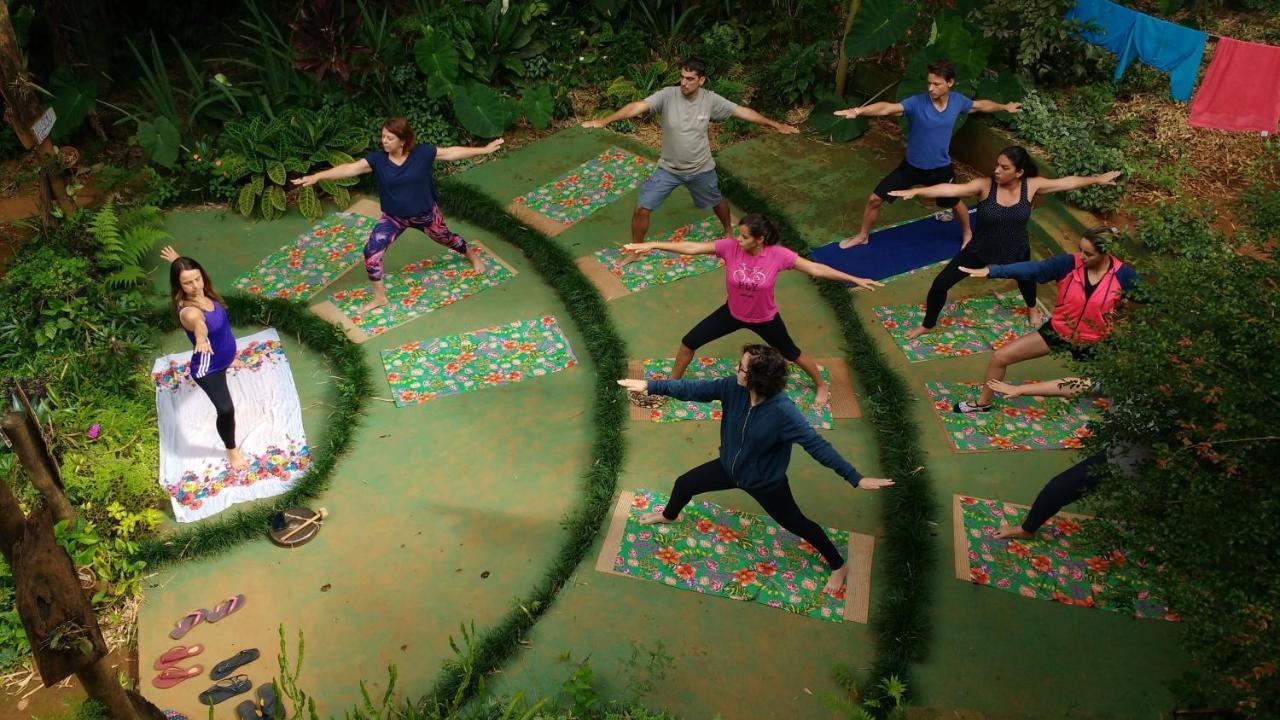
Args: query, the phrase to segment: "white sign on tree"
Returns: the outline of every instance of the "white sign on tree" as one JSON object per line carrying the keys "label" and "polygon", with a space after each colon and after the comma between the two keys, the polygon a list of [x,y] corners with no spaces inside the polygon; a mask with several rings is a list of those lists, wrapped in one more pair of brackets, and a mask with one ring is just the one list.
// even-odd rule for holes
{"label": "white sign on tree", "polygon": [[57,119],[54,109],[51,107],[46,109],[42,115],[31,127],[37,145],[43,142],[48,136]]}

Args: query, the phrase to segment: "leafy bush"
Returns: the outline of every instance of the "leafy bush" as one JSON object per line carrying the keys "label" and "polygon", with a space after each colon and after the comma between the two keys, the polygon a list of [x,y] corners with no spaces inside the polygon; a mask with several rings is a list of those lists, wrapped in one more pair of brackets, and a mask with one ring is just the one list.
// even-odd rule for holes
{"label": "leafy bush", "polygon": [[114,202],[108,201],[101,209],[93,213],[88,229],[99,247],[95,259],[98,265],[106,274],[104,282],[114,288],[136,286],[146,279],[147,275],[140,262],[156,243],[172,238],[161,227],[162,223],[158,209],[153,206],[139,206],[117,213]]}
{"label": "leafy bush", "polygon": [[740,30],[734,25],[726,23],[715,24],[704,36],[695,52],[707,65],[709,77],[713,79],[726,79],[736,76],[740,70],[740,65],[744,57],[745,38]]}
{"label": "leafy bush", "polygon": [[1280,486],[1274,481],[1280,453],[1275,431],[1276,406],[1280,401],[1280,371],[1274,351],[1280,344],[1280,294],[1272,291],[1280,281],[1280,254],[1273,250],[1264,260],[1233,254],[1165,262],[1145,280],[1152,302],[1133,308],[1086,371],[1105,388],[1114,405],[1095,427],[1091,449],[1134,447],[1142,459],[1126,472],[1113,467],[1088,500],[1093,508],[1116,523],[1108,540],[1118,547],[1147,552],[1147,562],[1132,568],[1183,619],[1181,635],[1196,671],[1200,693],[1211,707],[1229,706],[1261,718],[1280,705],[1276,660],[1280,655],[1280,532]]}
{"label": "leafy bush", "polygon": [[[1122,148],[1108,143],[1104,118],[1079,115],[1060,111],[1054,101],[1034,90],[1030,90],[1023,96],[1021,113],[1010,115],[1009,122],[1019,137],[1046,150],[1058,171],[1063,175],[1092,175],[1129,167]],[[1094,186],[1072,191],[1065,195],[1069,201],[1085,209],[1108,213],[1117,210],[1124,193],[1123,185]]]}
{"label": "leafy bush", "polygon": [[967,17],[972,28],[980,29],[985,38],[994,39],[991,48],[996,60],[1028,74],[1043,82],[1056,85],[1073,85],[1101,78],[1107,67],[1106,51],[1085,42],[1078,33],[1084,25],[1078,21],[1064,21],[1063,17],[1075,4],[1075,0],[988,0],[971,11]]}
{"label": "leafy bush", "polygon": [[[223,146],[227,153],[222,158],[224,170],[231,181],[248,180],[241,185],[236,207],[242,215],[251,216],[256,212],[266,220],[276,219],[286,211],[289,196],[287,182],[289,174],[305,174],[320,165],[337,165],[354,161],[352,155],[369,146],[369,136],[347,115],[335,115],[296,109],[273,118],[260,115],[226,124]],[[304,217],[313,219],[321,216],[320,193],[328,194],[342,208],[350,203],[348,187],[358,183],[356,177],[336,180],[322,180],[314,186],[298,189],[293,200]]]}
{"label": "leafy bush", "polygon": [[829,60],[825,42],[802,45],[792,42],[774,60],[760,68],[754,78],[756,86],[754,104],[766,110],[777,111],[812,101]]}
{"label": "leafy bush", "polygon": [[1232,251],[1222,237],[1211,229],[1208,219],[1193,209],[1187,203],[1160,203],[1152,207],[1137,210],[1134,217],[1137,222],[1136,237],[1143,245],[1152,250],[1168,256],[1189,259],[1207,259],[1227,255]]}

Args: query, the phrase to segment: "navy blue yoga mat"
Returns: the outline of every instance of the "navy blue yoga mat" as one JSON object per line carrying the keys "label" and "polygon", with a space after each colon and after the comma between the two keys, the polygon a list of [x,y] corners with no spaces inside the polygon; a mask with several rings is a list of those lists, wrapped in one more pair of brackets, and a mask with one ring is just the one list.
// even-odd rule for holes
{"label": "navy blue yoga mat", "polygon": [[[843,250],[836,241],[813,250],[811,259],[852,275],[880,280],[950,258],[959,251],[961,240],[961,232],[957,221],[941,222],[929,216],[902,224],[873,231],[870,237],[870,243]],[[976,227],[974,213],[970,210],[970,222]]]}

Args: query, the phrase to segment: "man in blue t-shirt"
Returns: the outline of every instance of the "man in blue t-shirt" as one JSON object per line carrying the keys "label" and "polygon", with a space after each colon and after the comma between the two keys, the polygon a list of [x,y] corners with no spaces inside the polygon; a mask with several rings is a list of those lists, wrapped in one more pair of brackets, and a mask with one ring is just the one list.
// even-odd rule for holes
{"label": "man in blue t-shirt", "polygon": [[[955,83],[955,66],[948,60],[938,60],[927,67],[927,92],[907,97],[898,103],[882,102],[836,111],[835,115],[847,118],[902,115],[907,119],[908,139],[905,159],[879,183],[868,199],[858,234],[840,242],[840,248],[845,249],[868,242],[871,227],[878,217],[882,203],[896,201],[890,192],[920,186],[954,182],[954,170],[949,153],[949,147],[955,122],[963,112],[1019,112],[1021,105],[1015,102],[1001,104],[990,100],[973,100],[959,93],[950,92]],[[946,222],[953,217],[962,227],[963,244],[967,244],[971,237],[968,209],[958,198],[939,198],[936,202],[943,210],[934,216]]]}

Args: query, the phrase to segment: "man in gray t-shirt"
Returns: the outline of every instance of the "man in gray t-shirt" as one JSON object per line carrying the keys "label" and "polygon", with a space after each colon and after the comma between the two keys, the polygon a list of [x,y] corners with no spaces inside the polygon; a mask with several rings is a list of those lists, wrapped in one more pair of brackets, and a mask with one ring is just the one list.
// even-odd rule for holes
{"label": "man in gray t-shirt", "polygon": [[[720,194],[708,137],[709,122],[735,118],[762,125],[782,134],[798,133],[798,128],[770,120],[752,109],[740,106],[703,87],[706,81],[706,66],[699,58],[689,58],[680,65],[680,85],[663,88],[643,100],[632,102],[602,119],[581,123],[584,128],[602,128],[615,121],[632,118],[647,112],[660,113],[662,128],[662,149],[657,171],[643,184],[632,221],[632,243],[642,243],[649,226],[651,212],[659,207],[674,189],[682,185],[688,189],[697,208],[713,208],[727,235],[733,235],[728,203]],[[637,258],[624,256],[628,262]]]}

